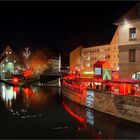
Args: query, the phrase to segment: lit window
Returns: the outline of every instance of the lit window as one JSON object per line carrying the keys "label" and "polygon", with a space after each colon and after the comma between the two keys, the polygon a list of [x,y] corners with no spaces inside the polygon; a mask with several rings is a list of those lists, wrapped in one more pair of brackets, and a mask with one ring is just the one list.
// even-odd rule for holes
{"label": "lit window", "polygon": [[11,54],[11,52],[8,53]]}
{"label": "lit window", "polygon": [[7,58],[6,61],[7,62],[8,62]]}
{"label": "lit window", "polygon": [[90,67],[90,63],[87,63],[87,67]]}
{"label": "lit window", "polygon": [[136,27],[132,27],[134,28],[129,28],[129,39],[131,40],[136,39]]}
{"label": "lit window", "polygon": [[7,50],[6,53],[7,54],[8,54]]}
{"label": "lit window", "polygon": [[14,64],[16,61],[17,60],[14,60]]}

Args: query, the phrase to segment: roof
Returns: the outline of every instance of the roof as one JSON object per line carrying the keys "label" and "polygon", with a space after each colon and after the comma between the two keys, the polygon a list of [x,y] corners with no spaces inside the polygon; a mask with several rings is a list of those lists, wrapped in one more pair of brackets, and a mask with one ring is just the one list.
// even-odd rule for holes
{"label": "roof", "polygon": [[101,61],[97,61],[94,65],[94,67],[101,67],[101,66],[105,68],[106,66],[106,68],[110,68],[110,65],[108,61],[107,60],[103,60]]}
{"label": "roof", "polygon": [[[5,50],[4,50],[0,56],[0,63],[1,63],[7,58],[14,60],[17,60],[15,61],[19,63],[17,64],[20,64],[23,68],[24,66],[24,62],[21,60],[24,60],[19,57],[21,56],[17,54],[13,52],[13,51],[10,46],[7,46]],[[6,54],[6,52],[11,52],[11,54]]]}
{"label": "roof", "polygon": [[122,79],[118,79],[112,80],[112,82],[117,83],[140,83],[140,80],[136,80],[127,78],[120,78]]}
{"label": "roof", "polygon": [[122,23],[124,23],[125,20],[130,20],[128,21],[133,20],[140,19],[140,2],[137,3],[124,15],[114,23],[114,24],[118,25]]}
{"label": "roof", "polygon": [[83,49],[87,49],[85,48],[89,49],[87,48],[98,47],[110,45],[110,40],[107,41],[102,43],[101,42],[99,43],[94,43],[93,45],[87,46],[83,46]]}

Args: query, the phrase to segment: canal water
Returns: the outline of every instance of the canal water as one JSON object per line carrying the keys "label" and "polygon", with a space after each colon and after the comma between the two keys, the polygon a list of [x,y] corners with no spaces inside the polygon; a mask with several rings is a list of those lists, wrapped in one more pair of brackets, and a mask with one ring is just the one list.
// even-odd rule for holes
{"label": "canal water", "polygon": [[26,138],[33,138],[31,139],[39,138],[52,139],[50,138],[57,139],[120,139],[124,138],[129,139],[136,139],[134,138],[140,139],[140,125],[138,124],[127,121],[96,111],[90,109],[77,104],[69,100],[62,96],[60,89],[56,87],[35,86],[29,85],[26,87],[14,87],[6,85],[1,82],[0,97],[0,138],[19,138],[17,139]]}

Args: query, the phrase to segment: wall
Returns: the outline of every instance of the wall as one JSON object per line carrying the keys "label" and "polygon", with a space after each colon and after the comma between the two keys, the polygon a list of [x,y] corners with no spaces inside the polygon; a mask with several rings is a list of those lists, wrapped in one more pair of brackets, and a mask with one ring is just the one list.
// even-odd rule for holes
{"label": "wall", "polygon": [[[95,92],[94,91],[93,109],[115,116],[119,118],[125,119],[131,121],[138,123],[140,123],[140,98],[135,96],[131,96],[119,95],[107,93]],[[85,90],[83,93],[78,93],[71,90],[63,87],[62,89],[63,93],[67,98],[84,106],[85,106],[86,100],[86,94]]]}
{"label": "wall", "polygon": [[[119,25],[119,45],[124,45],[139,44],[140,42],[140,21],[139,20],[135,20],[135,21],[129,23],[129,22],[128,20],[128,24],[125,24]],[[137,39],[133,41],[131,40],[130,42],[129,37],[129,28],[133,28],[131,27],[136,27],[136,33]]]}
{"label": "wall", "polygon": [[70,53],[70,68],[76,68],[77,65],[77,67],[81,66],[81,46],[77,48],[71,52]]}
{"label": "wall", "polygon": [[[121,78],[128,77],[126,78],[131,78],[132,74],[136,72],[140,71],[140,21],[138,20],[136,20],[132,22],[127,24],[119,25],[119,60],[120,76]],[[136,49],[136,62],[129,62],[129,49]],[[133,28],[131,27],[136,27],[136,39],[134,40],[130,40],[129,37],[129,28]]]}
{"label": "wall", "polygon": [[112,66],[112,70],[117,71],[115,70],[119,70],[118,65],[119,67],[119,51],[118,44],[119,34],[119,30],[118,27],[114,35],[110,44],[111,45],[110,56],[111,56],[109,61],[111,66]]}
{"label": "wall", "polygon": [[135,122],[140,123],[140,98],[135,96],[130,96],[118,95],[106,93],[97,93],[96,91],[94,99],[94,107],[92,107],[96,110],[110,114],[115,116],[121,118]]}

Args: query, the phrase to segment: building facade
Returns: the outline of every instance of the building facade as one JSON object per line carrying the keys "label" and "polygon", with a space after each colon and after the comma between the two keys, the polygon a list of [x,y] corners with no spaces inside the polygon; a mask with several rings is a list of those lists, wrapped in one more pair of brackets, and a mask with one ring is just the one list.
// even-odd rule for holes
{"label": "building facade", "polygon": [[77,68],[80,72],[81,76],[88,77],[93,77],[94,71],[93,67],[94,65],[97,61],[106,60],[110,63],[112,71],[118,71],[119,67],[118,68],[119,58],[118,40],[118,29],[117,29],[113,37],[111,42],[109,44],[97,46],[85,47],[79,47],[75,49],[75,50],[70,53],[70,66],[71,70],[73,68],[74,72]]}
{"label": "building facade", "polygon": [[116,22],[116,25],[118,25],[119,33],[119,40],[118,44],[119,48],[119,65],[120,71],[119,69],[120,75],[121,78],[126,77],[136,79],[140,79],[140,3],[138,3],[120,19]]}
{"label": "building facade", "polygon": [[0,77],[3,78],[8,78],[13,74],[20,74],[25,68],[24,64],[23,64],[19,58],[12,50],[10,47],[11,46],[7,46],[6,48],[0,56],[0,72],[1,70]]}
{"label": "building facade", "polygon": [[75,72],[73,73],[81,71],[81,54],[82,46],[80,46],[71,52],[70,53],[70,70],[72,73]]}
{"label": "building facade", "polygon": [[[118,27],[113,37],[111,42],[105,45],[96,46],[90,47],[82,47],[78,54],[73,57],[73,61],[71,61],[71,63],[70,67],[71,67],[73,62],[78,59],[78,64],[80,60],[81,65],[80,70],[81,68],[81,75],[88,77],[93,77],[94,73],[93,66],[97,61],[107,60],[110,64],[112,72],[113,71],[119,73],[119,77],[122,78],[126,78],[139,79],[140,81],[140,2],[139,2],[115,23]],[[72,59],[72,55],[70,55],[70,60]]]}

